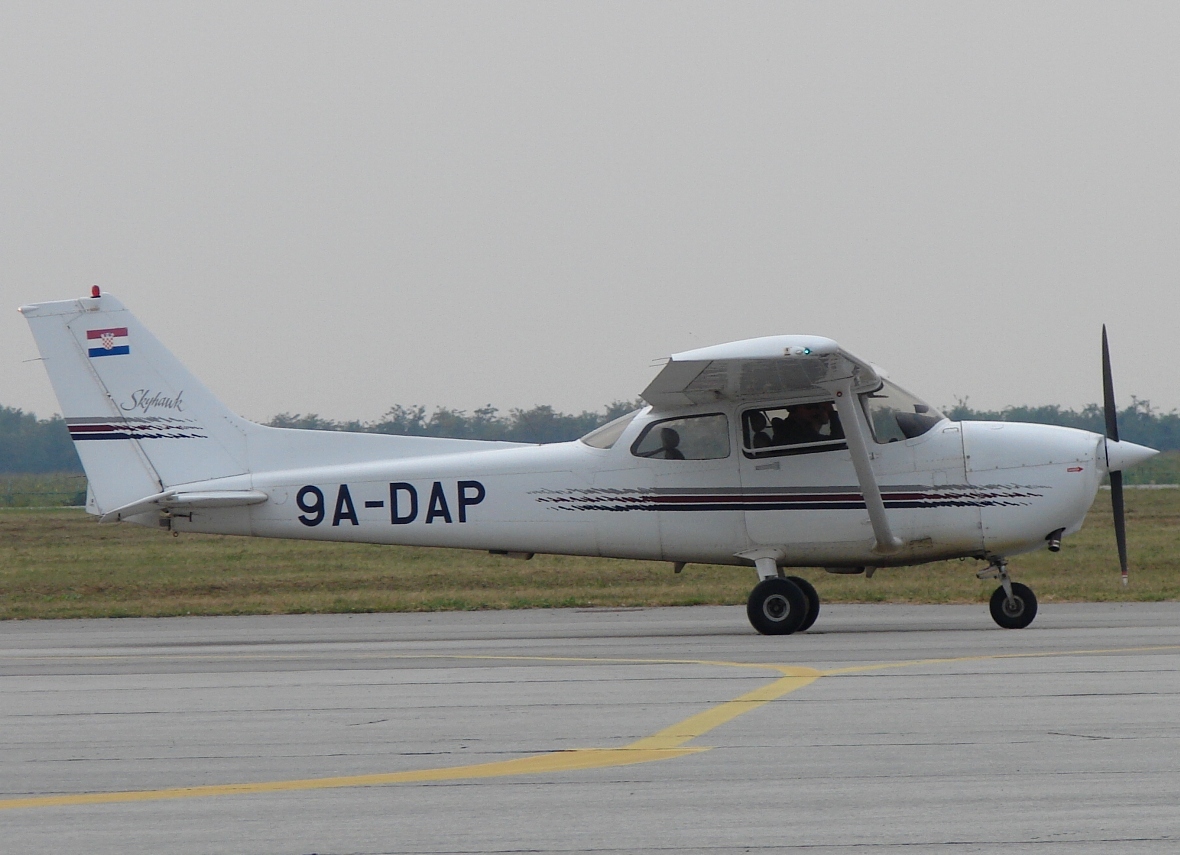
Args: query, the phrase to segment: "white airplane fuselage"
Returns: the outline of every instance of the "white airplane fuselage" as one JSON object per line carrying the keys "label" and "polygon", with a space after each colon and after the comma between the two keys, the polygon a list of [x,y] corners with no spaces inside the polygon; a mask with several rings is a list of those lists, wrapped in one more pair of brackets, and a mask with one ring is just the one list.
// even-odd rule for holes
{"label": "white airplane fuselage", "polygon": [[1080,430],[1029,424],[943,421],[920,437],[874,446],[873,461],[891,525],[903,546],[887,555],[878,551],[848,450],[836,450],[778,458],[747,458],[733,427],[740,423],[737,412],[714,407],[688,409],[682,414],[724,412],[733,431],[730,456],[711,460],[667,460],[636,457],[630,445],[654,415],[641,412],[610,449],[593,448],[579,441],[537,446],[521,445],[349,465],[252,473],[189,486],[194,490],[255,490],[266,494],[267,501],[245,507],[207,508],[172,515],[172,530],[336,541],[468,548],[516,553],[548,553],[721,564],[749,564],[740,554],[763,548],[777,551],[781,565],[840,567],[907,565],[960,556],[1012,555],[1044,546],[1049,532],[1078,530],[1101,482],[1103,437]]}

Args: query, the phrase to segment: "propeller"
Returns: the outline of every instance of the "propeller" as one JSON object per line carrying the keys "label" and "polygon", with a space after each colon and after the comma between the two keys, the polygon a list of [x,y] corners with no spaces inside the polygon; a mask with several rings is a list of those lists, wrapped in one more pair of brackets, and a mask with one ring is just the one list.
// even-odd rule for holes
{"label": "propeller", "polygon": [[[1109,471],[1114,526],[1121,573],[1122,586],[1128,585],[1128,568],[1122,470]],[[1102,327],[1102,361],[1104,410],[1108,459],[1110,451],[1109,446],[1110,441],[1118,443],[1119,437],[1110,358],[1106,326]]]}

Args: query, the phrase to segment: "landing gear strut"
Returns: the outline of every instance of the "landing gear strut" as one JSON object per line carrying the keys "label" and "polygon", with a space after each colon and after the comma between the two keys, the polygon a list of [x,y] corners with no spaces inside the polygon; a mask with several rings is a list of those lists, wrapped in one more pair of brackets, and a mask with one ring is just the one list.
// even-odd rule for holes
{"label": "landing gear strut", "polygon": [[1011,582],[1007,569],[1007,561],[1003,558],[992,558],[989,567],[977,574],[978,578],[999,578],[1001,585],[995,591],[990,600],[990,612],[996,623],[1002,628],[1019,629],[1027,627],[1035,618],[1037,611],[1037,600],[1032,590],[1023,584]]}
{"label": "landing gear strut", "polygon": [[747,614],[751,624],[759,633],[767,635],[788,634],[805,630],[813,624],[819,612],[820,603],[818,595],[813,586],[803,578],[783,575],[773,558],[760,558],[755,562],[761,580],[751,593],[747,605]]}

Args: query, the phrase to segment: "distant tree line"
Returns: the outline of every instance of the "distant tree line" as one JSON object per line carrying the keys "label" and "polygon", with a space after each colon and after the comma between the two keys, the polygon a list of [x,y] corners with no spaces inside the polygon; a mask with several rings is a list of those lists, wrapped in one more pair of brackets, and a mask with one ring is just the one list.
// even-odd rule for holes
{"label": "distant tree line", "polygon": [[[954,421],[972,420],[1026,422],[1073,427],[1105,435],[1105,418],[1102,405],[1090,404],[1080,410],[1064,409],[1057,405],[1008,407],[997,411],[972,410],[965,399],[961,399],[955,406],[943,412]],[[1132,405],[1118,412],[1119,438],[1163,451],[1180,450],[1180,412],[1174,410],[1166,414],[1154,410],[1149,401],[1132,397]]]}
{"label": "distant tree line", "polygon": [[[442,407],[428,415],[425,406],[394,406],[374,422],[330,420],[314,414],[278,414],[267,424],[277,427],[513,441],[533,444],[573,440],[598,426],[641,405],[640,401],[616,401],[598,411],[584,411],[578,415],[561,413],[546,404],[526,410],[512,408],[506,415],[489,405],[470,412]],[[15,408],[0,406],[0,474],[80,472],[81,467],[63,419],[56,416],[45,420]],[[951,419],[1029,422],[1069,426],[1100,433],[1105,431],[1101,405],[1093,404],[1076,411],[1054,405],[1038,407],[1011,407],[996,411],[973,410],[965,399],[944,411]],[[1161,413],[1152,408],[1149,401],[1134,399],[1131,405],[1119,413],[1120,438],[1165,451],[1180,450],[1180,412]]]}
{"label": "distant tree line", "polygon": [[19,409],[0,406],[0,473],[26,473],[81,472],[81,465],[63,419],[57,416],[40,421],[33,413],[26,413]]}
{"label": "distant tree line", "polygon": [[426,407],[395,405],[375,422],[344,421],[324,419],[315,414],[279,414],[267,423],[271,426],[287,428],[352,431],[401,435],[508,441],[527,443],[547,443],[574,440],[600,425],[642,406],[642,401],[615,401],[600,411],[587,411],[574,415],[557,412],[552,406],[542,405],[528,410],[512,409],[505,415],[490,405],[476,409],[470,415],[465,411],[442,407],[427,416]]}
{"label": "distant tree line", "polygon": [[[395,405],[374,422],[342,421],[323,418],[316,414],[278,414],[266,424],[274,427],[510,441],[529,443],[561,442],[578,438],[598,426],[640,406],[638,401],[615,401],[600,411],[584,411],[579,414],[560,413],[547,404],[529,409],[512,409],[506,415],[490,405],[471,412],[443,407],[428,415],[425,407]],[[15,474],[83,471],[63,418],[57,416],[42,420],[19,409],[0,406],[0,473]]]}

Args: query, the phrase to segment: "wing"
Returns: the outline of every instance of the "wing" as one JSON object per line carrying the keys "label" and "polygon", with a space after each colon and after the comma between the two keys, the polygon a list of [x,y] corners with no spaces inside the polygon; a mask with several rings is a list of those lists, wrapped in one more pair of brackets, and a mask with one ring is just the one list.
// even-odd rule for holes
{"label": "wing", "polygon": [[782,402],[829,394],[821,385],[850,378],[855,392],[873,391],[882,383],[883,372],[840,348],[835,341],[823,337],[783,335],[750,339],[674,354],[641,395],[656,410],[724,400],[749,402],[772,399]]}

